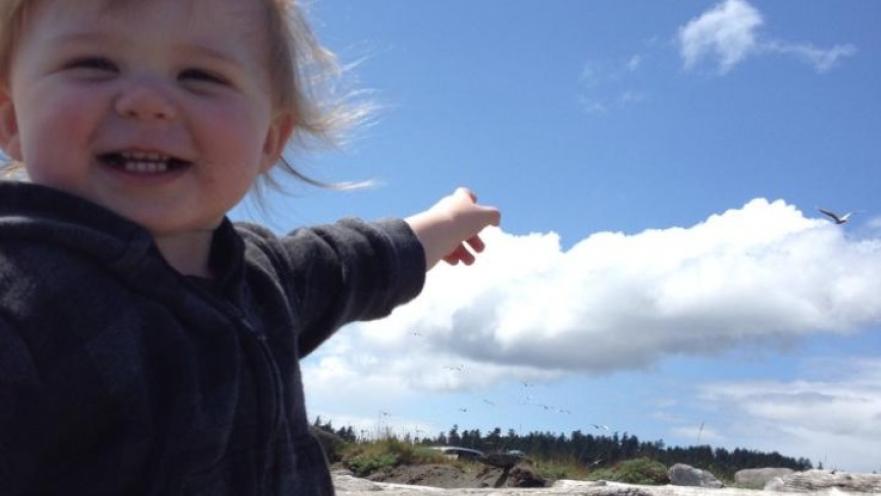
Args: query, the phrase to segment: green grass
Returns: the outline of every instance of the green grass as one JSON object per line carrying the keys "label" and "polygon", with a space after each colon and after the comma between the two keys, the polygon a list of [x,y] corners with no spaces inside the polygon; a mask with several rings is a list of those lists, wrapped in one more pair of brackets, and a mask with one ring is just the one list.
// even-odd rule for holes
{"label": "green grass", "polygon": [[386,439],[378,441],[348,445],[342,451],[342,463],[358,477],[363,477],[380,470],[387,469],[400,465],[413,465],[433,463],[446,463],[450,461],[434,450],[409,444],[395,439]]}
{"label": "green grass", "polygon": [[553,480],[565,479],[576,480],[583,480],[587,479],[589,472],[587,468],[573,457],[572,459],[533,460],[532,465],[537,474],[546,479]]}
{"label": "green grass", "polygon": [[[375,441],[349,444],[341,449],[342,463],[358,477],[365,477],[376,472],[402,465],[437,464],[449,464],[458,466],[464,470],[473,470],[484,466],[478,462],[465,462],[448,459],[438,452],[425,447],[417,446],[392,438]],[[621,462],[612,467],[590,470],[573,457],[568,459],[531,459],[532,466],[538,475],[549,480],[569,479],[574,480],[605,480],[644,485],[658,485],[668,483],[667,468],[662,463],[646,458],[639,458]]]}
{"label": "green grass", "polygon": [[668,483],[667,468],[662,463],[646,458],[638,458],[631,460],[623,461],[610,468],[597,469],[591,472],[588,476],[588,480],[604,480],[635,484],[650,485],[659,485]]}

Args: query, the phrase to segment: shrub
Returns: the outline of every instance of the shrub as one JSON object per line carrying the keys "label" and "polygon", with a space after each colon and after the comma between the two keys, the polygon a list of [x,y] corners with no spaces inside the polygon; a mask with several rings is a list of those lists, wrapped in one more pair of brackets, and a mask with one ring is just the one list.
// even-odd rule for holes
{"label": "shrub", "polygon": [[667,475],[667,469],[662,463],[646,458],[639,458],[631,460],[623,461],[611,468],[599,469],[591,472],[588,478],[592,480],[606,480],[633,484],[654,485],[666,484],[670,481]]}
{"label": "shrub", "polygon": [[359,477],[363,477],[380,470],[387,469],[400,465],[436,463],[442,463],[447,460],[439,453],[430,449],[418,447],[393,439],[387,439],[368,443],[351,445],[343,451],[343,464]]}
{"label": "shrub", "polygon": [[553,480],[565,479],[578,480],[585,479],[588,473],[586,469],[574,459],[566,460],[562,458],[557,460],[537,460],[533,462],[533,466],[537,474],[546,479]]}
{"label": "shrub", "polygon": [[354,457],[344,463],[358,477],[364,477],[382,469],[390,468],[398,465],[398,460],[395,455],[388,453],[371,454],[365,453]]}

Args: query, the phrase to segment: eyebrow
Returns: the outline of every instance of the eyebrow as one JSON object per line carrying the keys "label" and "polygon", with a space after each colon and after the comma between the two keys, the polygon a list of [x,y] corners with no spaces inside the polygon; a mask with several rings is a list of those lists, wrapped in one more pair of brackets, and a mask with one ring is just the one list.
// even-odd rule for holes
{"label": "eyebrow", "polygon": [[[99,33],[90,31],[88,32],[79,32],[65,33],[51,38],[52,42],[65,45],[79,43],[97,43],[106,44],[109,40],[116,44],[125,44],[130,42],[108,33]],[[204,57],[226,65],[242,65],[242,61],[222,51],[217,50],[206,44],[194,42],[192,43],[178,43],[174,48],[180,51],[193,53],[201,57]]]}
{"label": "eyebrow", "polygon": [[242,66],[242,61],[222,51],[217,50],[207,45],[198,43],[177,44],[176,48],[180,50],[193,53],[199,56],[207,58],[223,64]]}
{"label": "eyebrow", "polygon": [[94,42],[105,41],[112,36],[103,33],[87,32],[71,32],[53,36],[50,41],[63,44],[81,42]]}

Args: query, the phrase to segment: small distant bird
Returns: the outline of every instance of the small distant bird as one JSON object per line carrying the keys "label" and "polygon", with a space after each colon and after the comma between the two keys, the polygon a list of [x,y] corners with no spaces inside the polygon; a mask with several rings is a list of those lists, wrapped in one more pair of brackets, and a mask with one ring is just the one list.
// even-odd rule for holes
{"label": "small distant bird", "polygon": [[600,424],[591,424],[594,428],[599,430],[600,429],[608,431],[611,429],[608,426]]}
{"label": "small distant bird", "polygon": [[854,212],[849,212],[842,215],[836,213],[822,208],[818,208],[819,212],[829,217],[838,225],[842,224],[847,223],[849,218]]}

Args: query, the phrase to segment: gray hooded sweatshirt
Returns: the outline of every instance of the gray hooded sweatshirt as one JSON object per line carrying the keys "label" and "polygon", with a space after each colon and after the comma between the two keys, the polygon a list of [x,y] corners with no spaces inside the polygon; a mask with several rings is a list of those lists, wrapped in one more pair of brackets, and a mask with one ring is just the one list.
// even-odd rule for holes
{"label": "gray hooded sweatshirt", "polygon": [[96,494],[325,495],[333,493],[325,458],[316,440],[309,433],[298,361],[347,322],[381,317],[418,294],[424,282],[425,260],[421,245],[407,225],[399,220],[371,223],[348,219],[333,225],[299,230],[280,237],[261,227],[224,221],[214,234],[209,263],[216,277],[210,281],[181,275],[163,260],[148,232],[105,208],[50,188],[0,180],[0,490],[4,494]]}

